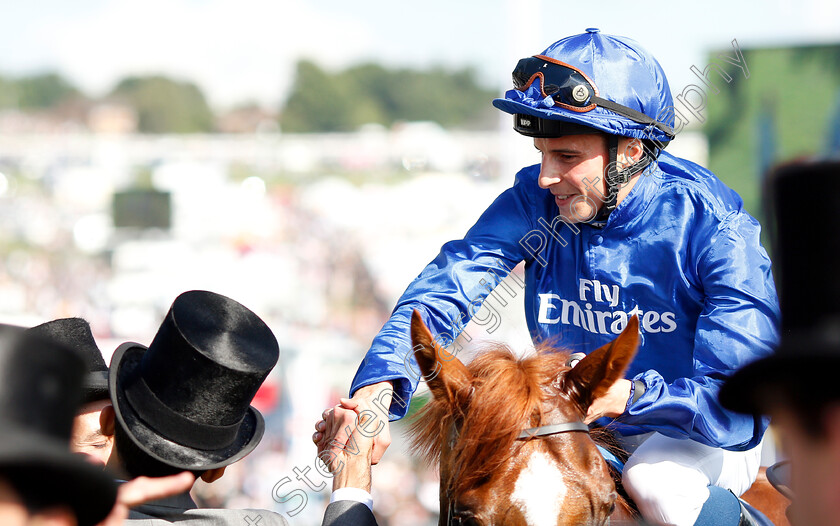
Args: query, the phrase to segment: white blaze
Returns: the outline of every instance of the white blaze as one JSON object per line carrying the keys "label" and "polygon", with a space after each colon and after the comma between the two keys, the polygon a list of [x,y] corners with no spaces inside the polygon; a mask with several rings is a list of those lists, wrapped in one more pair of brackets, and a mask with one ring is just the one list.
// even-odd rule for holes
{"label": "white blaze", "polygon": [[511,498],[512,503],[521,510],[529,526],[542,526],[556,524],[560,512],[560,508],[567,492],[562,473],[553,458],[541,451],[535,453],[531,456],[527,465],[519,474]]}

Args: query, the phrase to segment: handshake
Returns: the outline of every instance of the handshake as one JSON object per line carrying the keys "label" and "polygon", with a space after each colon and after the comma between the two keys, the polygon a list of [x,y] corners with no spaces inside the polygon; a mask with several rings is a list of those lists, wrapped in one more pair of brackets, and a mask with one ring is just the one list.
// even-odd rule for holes
{"label": "handshake", "polygon": [[390,382],[382,382],[361,388],[357,391],[352,399],[341,398],[339,404],[324,411],[321,420],[315,424],[315,432],[312,438],[318,449],[318,455],[333,475],[333,492],[342,491],[352,488],[369,493],[371,488],[371,466],[378,463],[391,441],[388,416],[381,404],[373,403],[381,396],[393,390]]}

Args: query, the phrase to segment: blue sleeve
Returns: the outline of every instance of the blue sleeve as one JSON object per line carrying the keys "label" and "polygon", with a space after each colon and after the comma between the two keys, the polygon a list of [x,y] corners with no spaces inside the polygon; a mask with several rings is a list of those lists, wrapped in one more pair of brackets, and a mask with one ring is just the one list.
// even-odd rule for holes
{"label": "blue sleeve", "polygon": [[713,234],[705,252],[700,254],[696,276],[705,294],[704,308],[697,322],[694,343],[694,376],[667,382],[656,371],[648,370],[634,377],[643,381],[646,388],[644,393],[620,418],[620,422],[646,428],[674,438],[689,438],[707,445],[732,450],[748,450],[759,444],[769,422],[767,418],[736,413],[723,408],[718,401],[718,394],[724,379],[737,369],[752,361],[770,354],[778,341],[779,308],[769,260],[760,243],[760,226],[752,217],[742,212],[733,213],[722,222]]}
{"label": "blue sleeve", "polygon": [[451,241],[445,244],[436,258],[425,267],[400,298],[390,318],[374,339],[356,374],[351,386],[351,394],[363,386],[389,380],[394,383],[394,396],[390,407],[391,419],[402,418],[406,413],[409,401],[418,384],[420,375],[411,347],[409,327],[412,311],[417,309],[441,346],[448,347],[479,308],[488,294],[528,254],[519,242],[533,227],[534,208],[531,188],[536,185],[532,167],[523,170],[517,176],[514,185],[499,196],[482,215],[462,240]]}

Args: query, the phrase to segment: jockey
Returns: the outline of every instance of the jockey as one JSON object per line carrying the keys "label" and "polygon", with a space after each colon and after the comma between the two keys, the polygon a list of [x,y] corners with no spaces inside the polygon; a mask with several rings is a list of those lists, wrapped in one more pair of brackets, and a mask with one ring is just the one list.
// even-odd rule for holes
{"label": "jockey", "polygon": [[[741,198],[706,169],[663,151],[674,134],[675,111],[668,82],[659,63],[634,41],[592,30],[558,41],[536,56],[520,60],[513,73],[514,88],[492,104],[514,116],[514,129],[532,140],[543,157],[540,164],[520,169],[511,188],[502,193],[461,240],[449,242],[407,289],[362,362],[350,388],[354,398],[376,400],[393,388],[390,419],[402,418],[418,381],[408,330],[412,310],[417,309],[433,334],[449,335],[443,345],[451,343],[490,292],[519,262],[525,261],[525,306],[528,325],[535,343],[550,341],[575,351],[591,351],[615,338],[634,314],[640,318],[640,346],[626,376],[591,406],[586,422],[609,416],[631,455],[623,470],[623,484],[647,521],[659,524],[754,524],[738,498],[754,481],[760,464],[760,443],[769,420],[723,409],[717,398],[721,384],[734,370],[770,353],[778,338],[779,311],[768,256],[760,244],[760,224],[744,210]],[[376,460],[390,441],[387,424],[377,438]]]}

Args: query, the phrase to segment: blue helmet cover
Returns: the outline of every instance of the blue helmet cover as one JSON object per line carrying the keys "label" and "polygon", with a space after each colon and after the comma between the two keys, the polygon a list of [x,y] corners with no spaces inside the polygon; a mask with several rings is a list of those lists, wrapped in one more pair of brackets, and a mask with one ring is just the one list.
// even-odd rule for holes
{"label": "blue helmet cover", "polygon": [[[599,96],[638,111],[673,128],[675,118],[672,95],[665,73],[656,59],[633,40],[625,37],[602,34],[598,30],[590,29],[585,33],[567,37],[553,44],[540,54],[562,62],[581,70],[593,81]],[[513,88],[505,93],[505,98],[494,99],[493,105],[500,110],[513,114],[527,114],[542,118],[577,123],[600,130],[608,134],[667,142],[671,139],[664,132],[653,126],[637,122],[599,106],[587,112],[578,112],[563,108],[555,104],[551,96],[543,97],[539,82],[535,81],[524,92]]]}

